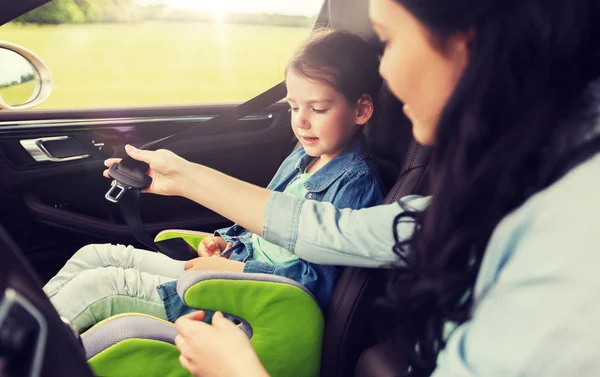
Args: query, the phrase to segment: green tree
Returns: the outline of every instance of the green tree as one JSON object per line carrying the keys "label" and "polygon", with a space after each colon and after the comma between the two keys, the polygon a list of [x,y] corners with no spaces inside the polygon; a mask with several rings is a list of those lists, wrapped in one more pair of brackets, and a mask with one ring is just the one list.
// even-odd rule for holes
{"label": "green tree", "polygon": [[86,22],[90,23],[94,23],[101,22],[103,14],[102,5],[99,1],[89,0],[75,0],[75,2],[79,7],[83,13],[85,18]]}
{"label": "green tree", "polygon": [[47,24],[80,23],[115,22],[133,22],[142,20],[143,14],[141,7],[133,0],[54,0],[18,18],[17,22]]}
{"label": "green tree", "polygon": [[133,0],[75,0],[76,3],[85,14],[87,22],[135,22],[143,19],[143,13],[141,7]]}
{"label": "green tree", "polygon": [[85,21],[85,15],[74,0],[55,0],[31,11],[17,19],[19,22],[59,24],[66,23],[79,23]]}
{"label": "green tree", "polygon": [[34,80],[35,76],[33,73],[29,73],[31,74],[21,75],[20,82],[23,83],[33,80]]}

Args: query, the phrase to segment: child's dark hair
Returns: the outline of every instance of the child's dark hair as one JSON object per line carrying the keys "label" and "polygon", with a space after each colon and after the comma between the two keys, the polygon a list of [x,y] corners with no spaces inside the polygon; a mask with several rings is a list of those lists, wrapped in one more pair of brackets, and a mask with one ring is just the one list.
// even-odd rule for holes
{"label": "child's dark hair", "polygon": [[291,70],[310,80],[320,81],[330,85],[346,97],[350,104],[354,104],[365,94],[370,96],[374,104],[381,86],[382,80],[378,72],[379,66],[378,52],[374,47],[357,35],[346,31],[327,29],[315,30],[311,35],[299,48],[289,62],[285,70],[286,75]]}

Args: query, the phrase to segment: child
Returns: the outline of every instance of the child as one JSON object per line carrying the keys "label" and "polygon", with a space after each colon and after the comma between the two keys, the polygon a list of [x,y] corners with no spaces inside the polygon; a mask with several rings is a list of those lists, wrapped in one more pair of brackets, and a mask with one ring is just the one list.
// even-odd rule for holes
{"label": "child", "polygon": [[[290,105],[292,128],[302,147],[296,150],[283,162],[268,188],[277,191],[314,200],[331,202],[338,208],[362,208],[380,204],[385,194],[374,163],[370,158],[361,128],[373,117],[374,100],[382,82],[378,74],[379,61],[375,50],[359,37],[346,32],[328,30],[314,33],[295,54],[286,68],[287,101]],[[288,250],[272,244],[236,224],[204,239],[198,251],[200,257],[187,262],[175,261],[163,255],[120,245],[89,245],[79,250],[44,288],[47,294],[61,315],[71,320],[78,329],[84,329],[111,315],[127,312],[140,312],[173,321],[190,309],[185,307],[176,293],[176,280],[184,270],[219,270],[276,274],[295,280],[312,292],[321,307],[326,307],[340,272],[338,267],[313,264],[298,258]],[[128,154],[144,153],[128,147]],[[167,151],[162,151],[171,158],[181,159]],[[108,160],[107,165],[113,164],[117,160]],[[219,255],[223,258],[206,258]]]}

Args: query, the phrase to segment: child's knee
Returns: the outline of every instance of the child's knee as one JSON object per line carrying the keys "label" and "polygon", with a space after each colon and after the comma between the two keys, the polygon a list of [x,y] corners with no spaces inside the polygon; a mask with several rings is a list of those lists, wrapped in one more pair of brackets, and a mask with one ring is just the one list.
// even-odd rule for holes
{"label": "child's knee", "polygon": [[144,274],[137,270],[119,267],[102,267],[91,270],[87,270],[78,275],[76,279],[73,279],[73,284],[77,284],[79,289],[84,286],[87,291],[94,292],[93,295],[98,299],[104,298],[116,295],[147,299],[159,296],[155,289],[159,282],[152,279],[153,275]]}
{"label": "child's knee", "polygon": [[82,271],[68,283],[70,291],[74,293],[76,292],[80,292],[81,296],[93,296],[97,299],[101,299],[108,296],[120,294],[118,287],[119,275],[118,270],[113,268],[96,268]]}
{"label": "child's knee", "polygon": [[117,273],[109,273],[106,268],[96,268],[94,269],[84,270],[71,280],[73,283],[79,285],[102,286],[114,279],[116,279]]}
{"label": "child's knee", "polygon": [[98,244],[89,244],[80,248],[71,258],[71,260],[93,260],[97,259],[106,247],[106,245]]}
{"label": "child's knee", "polygon": [[132,247],[126,247],[122,245],[106,244],[89,244],[79,249],[73,256],[70,261],[79,264],[86,269],[92,269],[100,267],[119,266],[126,267],[126,264],[130,257]]}

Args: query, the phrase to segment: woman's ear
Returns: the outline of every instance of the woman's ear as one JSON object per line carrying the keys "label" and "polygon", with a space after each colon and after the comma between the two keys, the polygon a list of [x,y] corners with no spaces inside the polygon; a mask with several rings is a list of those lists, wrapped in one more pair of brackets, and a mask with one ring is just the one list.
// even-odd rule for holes
{"label": "woman's ear", "polygon": [[467,64],[469,58],[471,46],[475,38],[475,31],[471,28],[466,31],[457,33],[449,38],[447,42],[449,47],[449,51],[448,51],[450,59],[458,64],[460,68],[464,70],[464,68]]}
{"label": "woman's ear", "polygon": [[369,121],[373,114],[374,110],[374,105],[371,96],[364,94],[357,101],[355,105],[356,109],[356,115],[355,124],[363,126]]}

